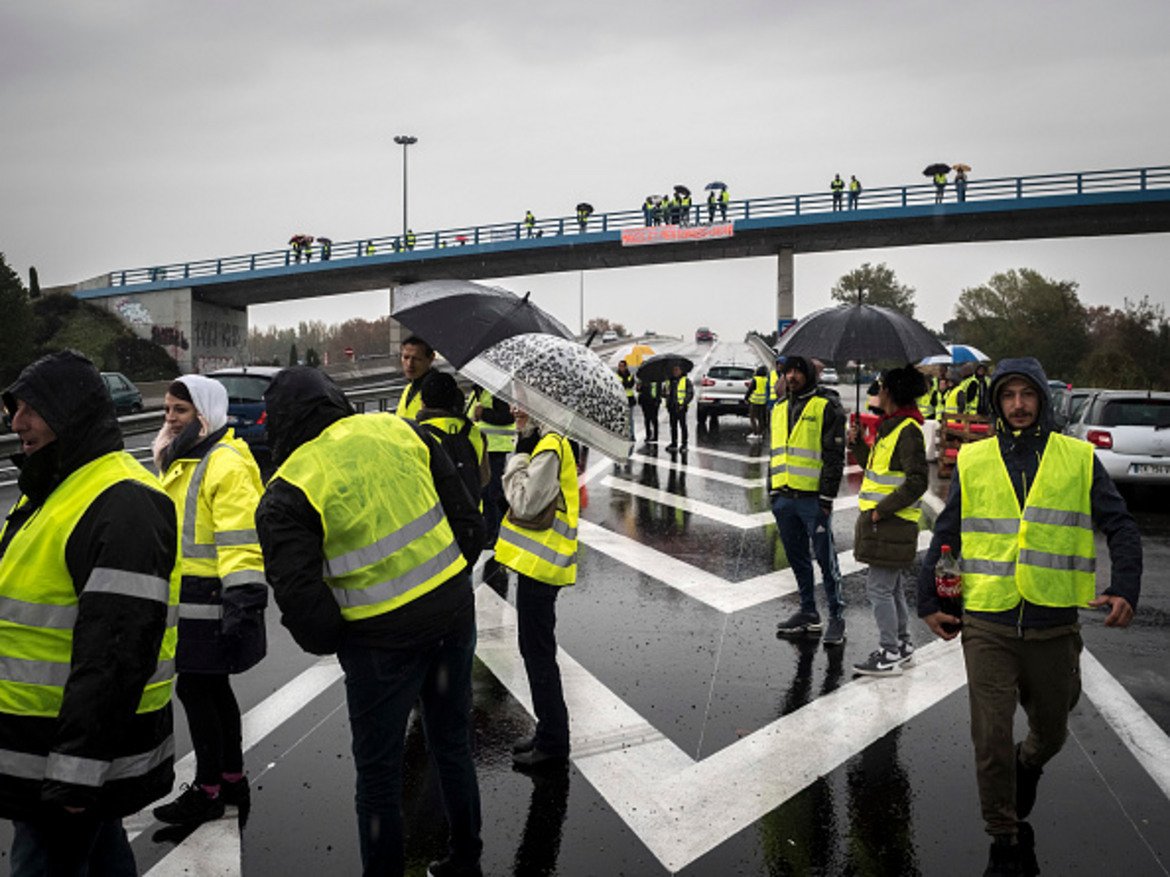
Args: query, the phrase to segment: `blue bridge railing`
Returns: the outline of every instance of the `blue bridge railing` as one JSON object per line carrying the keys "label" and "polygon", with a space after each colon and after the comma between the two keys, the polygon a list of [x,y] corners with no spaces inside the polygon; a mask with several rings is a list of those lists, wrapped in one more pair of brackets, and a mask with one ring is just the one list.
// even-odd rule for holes
{"label": "blue bridge railing", "polygon": [[[641,208],[590,215],[584,225],[574,216],[540,219],[530,228],[521,221],[421,231],[410,236],[392,235],[334,242],[326,249],[318,242],[299,253],[291,247],[239,255],[121,270],[109,274],[111,287],[131,286],[285,267],[314,262],[363,260],[373,257],[410,257],[421,251],[439,251],[467,246],[512,245],[519,241],[546,242],[584,233],[609,232],[647,225],[646,213]],[[984,202],[1144,191],[1170,188],[1170,166],[1148,167],[969,180],[965,194],[965,202]],[[810,193],[737,200],[727,203],[725,214],[717,204],[713,220],[738,222],[833,212],[835,199],[829,191]],[[841,200],[841,220],[878,209],[902,208],[935,204],[935,184],[927,183],[862,190],[855,209],[851,209],[848,191]],[[684,217],[688,224],[701,225],[712,219],[707,202],[700,195]],[[954,205],[958,193],[950,181],[945,189],[945,202]]]}

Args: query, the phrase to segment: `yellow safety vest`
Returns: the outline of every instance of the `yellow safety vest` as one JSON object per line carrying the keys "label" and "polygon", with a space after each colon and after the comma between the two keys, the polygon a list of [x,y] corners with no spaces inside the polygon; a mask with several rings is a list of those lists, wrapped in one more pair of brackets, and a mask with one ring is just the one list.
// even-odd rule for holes
{"label": "yellow safety vest", "polygon": [[780,379],[779,373],[774,369],[769,374],[769,384],[768,399],[774,403],[779,398],[779,394],[778,390]]}
{"label": "yellow safety vest", "polygon": [[[890,464],[899,436],[903,430],[912,427],[921,431],[920,425],[911,418],[906,418],[887,435],[879,436],[871,450],[859,495],[859,509],[863,511],[871,510],[904,483],[906,478],[905,472],[891,469]],[[921,516],[921,502],[917,499],[912,505],[898,509],[896,516],[916,524]]]}
{"label": "yellow safety vest", "polygon": [[858,192],[861,190],[861,186],[860,182],[855,179],[850,181],[849,188],[851,192]]}
{"label": "yellow safety vest", "polygon": [[[52,717],[59,715],[71,667],[73,636],[80,601],[65,561],[65,549],[72,532],[97,496],[120,481],[134,481],[158,491],[158,480],[128,454],[118,450],[102,456],[71,473],[13,537],[0,561],[0,657],[0,712],[14,715]],[[170,609],[158,655],[157,668],[142,692],[135,712],[140,714],[161,710],[170,702],[174,673],[180,580],[177,563],[168,579],[118,570],[94,569],[85,589],[112,591],[165,603]],[[22,496],[17,509],[28,501]]]}
{"label": "yellow safety vest", "polygon": [[[445,416],[429,418],[424,422],[450,434],[458,434],[461,430],[465,421],[463,417]],[[477,462],[481,462],[487,449],[484,435],[479,425],[467,418],[469,426],[468,438],[476,455]]]}
{"label": "yellow safety vest", "polygon": [[841,192],[844,188],[844,181],[836,177],[831,183],[831,189],[835,192]]}
{"label": "yellow safety vest", "polygon": [[[262,556],[254,521],[255,508],[263,491],[259,470],[247,445],[229,431],[200,459],[178,457],[160,478],[163,488],[175,503],[181,537],[181,575],[221,579],[224,588],[250,584],[267,585]],[[193,617],[192,606],[180,604],[180,617]],[[222,617],[222,607],[202,607],[194,613],[218,610],[214,617]]]}
{"label": "yellow safety vest", "polygon": [[344,417],[295,450],[274,475],[299,488],[319,514],[323,525],[324,577],[346,620],[356,620],[388,613],[432,591],[467,566],[444,513],[431,476],[429,447],[402,418],[385,413]]}
{"label": "yellow safety vest", "polygon": [[947,392],[945,396],[944,409],[944,413],[949,414],[956,414],[966,412],[966,407],[959,409],[958,396],[963,390],[964,385],[960,383]]}
{"label": "yellow safety vest", "polygon": [[995,438],[963,445],[958,460],[961,493],[962,571],[965,608],[978,611],[1005,611],[1018,605],[1021,596],[1033,604],[1055,607],[1085,606],[1095,595],[1095,551],[1090,500],[1094,458],[1091,444],[1056,433],[1050,433],[1035,479],[1021,508]]}
{"label": "yellow safety vest", "polygon": [[[411,397],[413,382],[407,384],[398,400],[396,407],[395,414],[400,417],[407,419],[415,419],[418,413],[422,409],[421,382],[418,387]],[[410,396],[409,403],[407,397]]]}
{"label": "yellow safety vest", "polygon": [[768,377],[765,375],[754,375],[751,392],[748,399],[749,404],[758,405],[763,405],[767,402],[768,386]]}
{"label": "yellow safety vest", "polygon": [[827,399],[821,396],[813,396],[806,403],[790,436],[788,422],[789,399],[785,399],[773,408],[771,428],[772,438],[772,449],[770,465],[770,484],[772,489],[789,488],[797,490],[814,492],[819,490],[822,460],[824,412],[827,406]]}
{"label": "yellow safety vest", "polygon": [[688,385],[688,378],[683,374],[679,379],[676,386],[676,401],[680,411],[686,404],[686,392]]}
{"label": "yellow safety vest", "polygon": [[[515,449],[517,438],[515,423],[500,425],[490,424],[482,420],[475,421],[486,441],[488,453],[511,453]],[[474,420],[473,415],[474,409],[477,404],[482,406],[484,410],[488,410],[493,404],[493,397],[484,389],[477,392],[468,393],[467,402],[465,408],[465,415],[470,419]]]}
{"label": "yellow safety vest", "polygon": [[635,376],[628,372],[623,376],[619,371],[618,376],[624,388],[627,400],[632,400],[635,395]]}
{"label": "yellow safety vest", "polygon": [[505,515],[495,548],[495,556],[499,563],[533,579],[552,585],[571,585],[575,583],[577,569],[579,494],[576,461],[566,438],[554,433],[548,433],[541,437],[533,451],[532,458],[546,451],[557,454],[560,461],[560,497],[552,526],[544,530],[530,530],[517,525]]}
{"label": "yellow safety vest", "polygon": [[935,376],[931,380],[925,393],[919,397],[916,401],[917,406],[924,419],[933,419],[936,415],[936,394],[938,390],[938,380]]}

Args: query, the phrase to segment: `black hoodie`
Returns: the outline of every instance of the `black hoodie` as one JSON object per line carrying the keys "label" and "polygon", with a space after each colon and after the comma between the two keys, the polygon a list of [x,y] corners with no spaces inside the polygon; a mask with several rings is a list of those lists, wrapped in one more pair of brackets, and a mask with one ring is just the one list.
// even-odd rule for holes
{"label": "black hoodie", "polygon": [[[277,476],[269,482],[256,514],[257,529],[264,555],[266,575],[285,624],[300,647],[314,654],[335,653],[343,641],[378,648],[412,648],[442,636],[453,623],[463,624],[475,611],[468,570],[464,570],[434,590],[388,613],[347,623],[322,575],[324,535],[321,518],[300,489]],[[315,438],[336,420],[356,414],[342,391],[323,373],[311,367],[291,367],[278,373],[265,393],[269,436],[275,465],[279,466],[301,445]],[[483,546],[484,523],[453,463],[433,436],[413,422],[406,420],[430,449],[431,474],[444,512],[465,558],[474,564]]]}
{"label": "black hoodie", "polygon": [[[1029,486],[1033,483],[1049,435],[1053,430],[1052,409],[1045,372],[1034,357],[1001,360],[990,385],[989,402],[996,424],[996,436],[1005,465],[1022,508]],[[1090,499],[1093,526],[1106,535],[1111,563],[1111,582],[1104,594],[1123,596],[1136,611],[1140,588],[1142,557],[1140,532],[1110,477],[1100,462],[1095,459]],[[945,507],[937,519],[931,544],[924,558],[918,585],[918,616],[925,617],[940,609],[935,589],[934,569],[944,544],[952,547],[957,556],[961,551],[961,496],[960,479],[957,473],[952,480]],[[1037,422],[1027,430],[1013,431],[1004,418],[998,402],[999,387],[1010,377],[1023,377],[1036,387],[1041,403]],[[1045,628],[1076,624],[1078,616],[1077,607],[1059,608],[1039,606],[1022,599],[1017,606],[1000,613],[971,613],[987,620],[1022,628]]]}
{"label": "black hoodie", "polygon": [[[70,669],[60,713],[56,718],[0,713],[0,748],[42,756],[52,753],[99,761],[151,752],[171,738],[172,708],[136,714],[143,688],[156,670],[167,614],[167,605],[113,587],[86,589],[93,571],[168,579],[177,561],[178,540],[174,505],[164,492],[133,481],[121,481],[94,497],[66,541],[64,563],[78,596]],[[32,518],[72,472],[123,445],[111,398],[96,368],[81,354],[68,350],[46,356],[26,368],[3,395],[4,405],[14,413],[18,399],[31,406],[52,429],[57,439],[29,456],[16,455],[20,489],[28,501],[8,515],[0,545],[0,569],[5,551]],[[30,819],[60,805],[84,807],[108,817],[132,813],[171,790],[174,760],[168,755],[144,775],[103,782],[96,786],[0,776],[0,817]]]}

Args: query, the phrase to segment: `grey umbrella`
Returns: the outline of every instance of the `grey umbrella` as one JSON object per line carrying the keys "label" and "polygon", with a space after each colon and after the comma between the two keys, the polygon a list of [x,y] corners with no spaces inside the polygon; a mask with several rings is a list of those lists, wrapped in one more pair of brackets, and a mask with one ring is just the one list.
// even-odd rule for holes
{"label": "grey umbrella", "polygon": [[459,280],[437,280],[405,285],[395,290],[391,315],[438,351],[457,369],[494,344],[506,338],[523,333],[539,332],[572,339],[573,333],[556,319],[530,302],[528,293],[522,298],[505,289]]}
{"label": "grey umbrella", "polygon": [[924,326],[913,318],[894,310],[874,305],[855,304],[822,309],[800,319],[782,336],[777,351],[778,355],[821,359],[828,362],[889,360],[901,363],[916,363],[928,356],[947,353],[946,347]]}
{"label": "grey umbrella", "polygon": [[525,409],[537,420],[619,461],[627,460],[630,450],[628,402],[620,380],[595,352],[579,343],[552,335],[533,333],[508,338],[487,349],[460,369],[462,374],[484,387],[493,394]]}

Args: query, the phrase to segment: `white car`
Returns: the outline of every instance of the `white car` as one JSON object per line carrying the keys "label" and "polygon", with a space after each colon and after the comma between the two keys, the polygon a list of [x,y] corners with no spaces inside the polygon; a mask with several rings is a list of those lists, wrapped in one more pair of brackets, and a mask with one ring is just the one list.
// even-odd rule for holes
{"label": "white car", "polygon": [[618,339],[618,334],[613,330],[607,330],[601,335],[601,340],[603,343],[612,342],[616,342]]}
{"label": "white car", "polygon": [[1101,391],[1092,397],[1083,410],[1079,419],[1067,428],[1067,434],[1086,440],[1094,446],[1096,455],[1115,483],[1141,485],[1170,485],[1170,393],[1145,391]]}
{"label": "white car", "polygon": [[835,368],[831,367],[826,367],[822,369],[819,380],[821,384],[828,385],[837,385],[839,382],[839,376]]}

